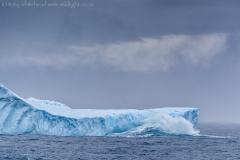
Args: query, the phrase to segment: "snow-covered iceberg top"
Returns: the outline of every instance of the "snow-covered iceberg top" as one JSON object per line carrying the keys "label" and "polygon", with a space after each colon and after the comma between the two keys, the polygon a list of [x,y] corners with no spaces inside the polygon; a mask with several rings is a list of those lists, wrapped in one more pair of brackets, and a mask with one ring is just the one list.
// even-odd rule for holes
{"label": "snow-covered iceberg top", "polygon": [[65,105],[56,101],[40,100],[34,98],[24,99],[14,93],[1,84],[0,85],[0,134],[44,134],[49,135],[72,136],[81,136],[85,135],[100,136],[108,135],[129,136],[134,136],[159,135],[180,134],[195,135],[199,133],[196,129],[198,120],[199,109],[195,108],[182,108],[178,107],[172,108],[144,109],[146,110],[126,109],[110,109],[106,110],[86,109],[72,109]]}

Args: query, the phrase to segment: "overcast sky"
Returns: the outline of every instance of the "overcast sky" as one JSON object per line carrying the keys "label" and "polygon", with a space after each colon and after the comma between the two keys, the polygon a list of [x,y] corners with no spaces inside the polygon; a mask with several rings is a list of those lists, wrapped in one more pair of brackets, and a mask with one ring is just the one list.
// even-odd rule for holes
{"label": "overcast sky", "polygon": [[[123,0],[112,1],[108,0],[99,0],[69,1],[69,4],[74,2],[95,4],[92,6],[78,6],[74,8],[70,6],[41,6],[16,6],[20,4],[33,3],[33,0],[0,0],[0,82],[13,91],[24,98],[34,97],[40,99],[45,99],[59,101],[72,108],[115,109],[141,109],[165,107],[195,107],[200,108],[200,122],[240,122],[240,19],[240,0],[181,0],[177,1],[165,0],[134,0],[130,2]],[[60,5],[64,0],[48,1],[35,1],[35,3],[56,3]]]}

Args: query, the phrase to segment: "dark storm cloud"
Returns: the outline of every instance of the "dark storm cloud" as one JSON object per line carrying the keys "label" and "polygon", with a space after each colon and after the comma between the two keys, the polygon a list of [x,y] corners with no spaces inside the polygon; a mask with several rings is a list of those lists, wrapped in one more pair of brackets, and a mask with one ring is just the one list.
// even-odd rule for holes
{"label": "dark storm cloud", "polygon": [[[141,42],[145,38],[150,38],[158,40],[164,36],[173,35],[195,35],[226,34],[237,33],[240,27],[240,23],[237,19],[240,12],[238,8],[240,4],[238,1],[230,1],[232,2],[220,1],[215,2],[209,1],[194,2],[182,1],[177,2],[169,1],[118,1],[114,2],[108,1],[88,1],[95,4],[93,7],[78,7],[74,8],[68,7],[18,7],[2,6],[7,1],[1,0],[0,32],[1,36],[0,40],[2,49],[2,55],[9,55],[9,59],[19,59],[19,65],[37,63],[41,65],[45,65],[51,63],[52,59],[59,59],[58,65],[64,65],[72,63],[81,63],[81,61],[72,62],[72,60],[81,59],[70,49],[75,46],[80,47],[94,47],[94,45],[101,45],[116,44],[124,42]],[[48,3],[60,3],[65,1],[45,1]],[[162,48],[158,48],[161,53],[166,51]],[[146,51],[151,53],[153,49]],[[35,1],[26,1],[30,3]],[[44,59],[39,59],[40,56]],[[19,3],[22,1],[15,1]],[[104,46],[101,48],[108,48]]]}
{"label": "dark storm cloud", "polygon": [[[95,7],[80,7],[72,9],[68,7],[21,7],[17,9],[13,7],[5,7],[1,6],[1,14],[0,18],[1,24],[1,35],[7,37],[16,35],[16,43],[20,40],[28,42],[34,41],[43,43],[62,44],[68,44],[83,45],[95,43],[104,43],[124,41],[138,40],[143,37],[159,37],[168,34],[201,34],[225,32],[230,33],[238,32],[240,27],[240,21],[238,20],[240,12],[240,1],[201,1],[196,2],[182,1],[177,2],[169,1],[133,1],[129,2],[123,1],[117,1],[113,3],[109,1],[91,1]],[[55,1],[46,1],[50,3]],[[2,0],[1,3],[6,2]]]}

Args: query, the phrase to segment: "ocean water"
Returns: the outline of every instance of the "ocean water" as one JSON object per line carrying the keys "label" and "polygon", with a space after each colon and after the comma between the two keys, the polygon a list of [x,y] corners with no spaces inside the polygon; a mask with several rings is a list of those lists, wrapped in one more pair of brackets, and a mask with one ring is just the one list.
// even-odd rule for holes
{"label": "ocean water", "polygon": [[240,124],[199,124],[199,128],[201,132],[200,136],[162,136],[140,137],[114,137],[110,136],[98,137],[91,137],[87,136],[83,137],[64,137],[54,136],[32,135],[0,135],[0,159],[55,159],[97,159],[128,159],[139,160],[143,159],[162,160],[169,159],[184,160],[188,159],[192,160],[213,159],[224,159],[222,160],[231,159],[240,159]]}

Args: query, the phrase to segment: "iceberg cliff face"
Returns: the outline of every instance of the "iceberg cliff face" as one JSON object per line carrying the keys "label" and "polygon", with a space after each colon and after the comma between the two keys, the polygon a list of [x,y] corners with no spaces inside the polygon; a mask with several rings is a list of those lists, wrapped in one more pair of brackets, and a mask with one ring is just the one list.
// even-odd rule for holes
{"label": "iceberg cliff face", "polygon": [[34,98],[24,99],[12,92],[0,83],[0,134],[41,134],[48,135],[71,136],[93,136],[116,135],[122,136],[151,135],[181,134],[194,135],[199,134],[196,129],[197,125],[199,110],[196,108],[164,108],[154,109],[136,110],[132,109],[126,110],[104,110],[82,109],[72,109],[61,103],[53,101],[43,100],[39,100]]}

